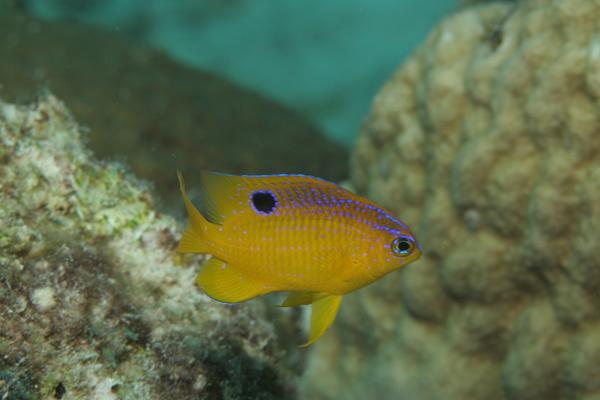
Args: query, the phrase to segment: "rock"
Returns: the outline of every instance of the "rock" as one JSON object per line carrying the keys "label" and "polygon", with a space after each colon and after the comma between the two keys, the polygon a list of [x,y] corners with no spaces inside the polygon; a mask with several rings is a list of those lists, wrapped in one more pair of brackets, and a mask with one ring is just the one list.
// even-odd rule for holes
{"label": "rock", "polygon": [[525,0],[510,4],[492,4],[465,10],[443,21],[378,94],[355,150],[352,174],[357,191],[388,207],[415,229],[426,254],[422,260],[347,299],[332,333],[315,347],[305,385],[305,397],[316,399],[511,399],[600,399],[600,234],[600,18],[600,0]]}
{"label": "rock", "polygon": [[177,169],[182,170],[193,188],[193,177],[201,168],[234,173],[270,173],[299,172],[316,175],[336,181],[347,178],[348,154],[346,149],[323,136],[320,131],[293,112],[249,90],[238,87],[214,75],[180,65],[157,51],[135,45],[114,34],[71,22],[46,22],[11,12],[2,12],[0,19],[0,95],[7,100],[27,101],[44,85],[69,105],[75,117],[89,128],[86,137],[92,150],[103,159],[124,159],[137,175],[153,182],[160,197],[165,200],[168,209],[182,208],[174,174]]}
{"label": "rock", "polygon": [[204,258],[175,255],[173,251],[181,229],[170,216],[157,214],[149,188],[118,163],[97,161],[82,144],[79,128],[61,102],[49,94],[32,104],[21,106],[0,102],[0,305],[0,399],[60,398],[71,399],[189,399],[278,399],[295,397],[297,377],[302,368],[302,354],[296,349],[300,339],[283,335],[300,335],[296,313],[280,314],[287,324],[273,325],[264,304],[258,301],[232,306],[217,303],[201,293],[194,285],[195,269]]}

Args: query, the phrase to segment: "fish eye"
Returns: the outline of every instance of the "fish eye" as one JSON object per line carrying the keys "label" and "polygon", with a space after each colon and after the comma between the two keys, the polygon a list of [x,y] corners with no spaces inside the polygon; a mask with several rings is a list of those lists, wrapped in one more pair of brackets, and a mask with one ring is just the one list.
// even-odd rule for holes
{"label": "fish eye", "polygon": [[413,251],[415,246],[414,242],[410,239],[403,237],[399,237],[394,239],[392,243],[392,251],[396,254],[402,256],[410,255]]}

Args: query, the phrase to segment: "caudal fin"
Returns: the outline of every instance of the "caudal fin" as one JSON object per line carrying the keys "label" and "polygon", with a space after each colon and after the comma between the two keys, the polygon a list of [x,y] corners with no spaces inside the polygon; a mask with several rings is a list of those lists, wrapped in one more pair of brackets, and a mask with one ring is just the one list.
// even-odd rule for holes
{"label": "caudal fin", "polygon": [[178,253],[203,253],[207,252],[206,239],[206,232],[208,223],[191,201],[186,193],[184,180],[180,171],[177,172],[180,189],[188,215],[188,225],[176,250]]}

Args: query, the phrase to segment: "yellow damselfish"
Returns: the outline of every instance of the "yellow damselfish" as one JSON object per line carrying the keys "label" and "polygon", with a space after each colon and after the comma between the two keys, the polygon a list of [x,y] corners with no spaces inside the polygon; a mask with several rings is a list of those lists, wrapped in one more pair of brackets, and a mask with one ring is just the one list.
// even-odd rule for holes
{"label": "yellow damselfish", "polygon": [[188,214],[188,226],[176,251],[184,253],[205,253],[213,255],[198,274],[197,283],[212,299],[228,303],[242,302],[267,293],[283,291],[290,293],[281,306],[312,305],[311,324],[309,339],[305,346],[313,343],[324,333],[334,320],[344,295],[371,283],[385,275],[418,259],[421,255],[420,246],[406,225],[376,204],[323,179],[302,175],[237,176],[204,171],[200,175],[200,195],[197,209],[192,203],[186,193],[182,176],[178,174],[180,187]]}

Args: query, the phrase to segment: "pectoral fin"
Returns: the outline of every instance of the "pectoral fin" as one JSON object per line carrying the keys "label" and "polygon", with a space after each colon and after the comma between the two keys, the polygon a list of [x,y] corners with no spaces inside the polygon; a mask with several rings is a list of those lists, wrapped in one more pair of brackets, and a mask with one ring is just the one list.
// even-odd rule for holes
{"label": "pectoral fin", "polygon": [[205,264],[196,279],[196,283],[205,291],[207,295],[216,300],[221,302],[234,303],[246,301],[271,291],[268,286],[251,278],[245,276],[234,268],[216,257],[212,257]]}
{"label": "pectoral fin", "polygon": [[308,342],[301,346],[306,347],[312,344],[320,338],[334,321],[341,303],[343,296],[339,295],[327,295],[317,300],[312,304],[311,323],[309,338]]}

